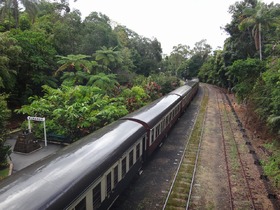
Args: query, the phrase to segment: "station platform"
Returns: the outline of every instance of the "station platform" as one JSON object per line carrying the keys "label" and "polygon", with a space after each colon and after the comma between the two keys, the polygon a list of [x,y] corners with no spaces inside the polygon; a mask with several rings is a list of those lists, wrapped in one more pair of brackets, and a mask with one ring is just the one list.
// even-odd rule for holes
{"label": "station platform", "polygon": [[13,153],[10,155],[12,164],[12,171],[10,172],[14,173],[30,165],[35,162],[44,158],[50,155],[63,148],[64,147],[63,145],[55,144],[48,143],[46,147],[44,141],[40,141],[41,148],[30,153],[18,153],[13,151],[18,135],[23,131],[19,131],[21,130],[10,133],[7,139],[5,144],[10,145],[11,145]]}

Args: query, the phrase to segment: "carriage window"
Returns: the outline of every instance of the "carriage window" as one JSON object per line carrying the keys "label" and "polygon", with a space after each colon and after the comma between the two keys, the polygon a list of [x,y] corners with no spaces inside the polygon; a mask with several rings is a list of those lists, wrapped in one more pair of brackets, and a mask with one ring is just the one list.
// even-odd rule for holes
{"label": "carriage window", "polygon": [[74,209],[77,210],[86,210],[86,198],[83,198],[75,207]]}
{"label": "carriage window", "polygon": [[126,156],[122,161],[122,177],[124,177],[126,173]]}
{"label": "carriage window", "polygon": [[129,168],[131,168],[133,164],[133,149],[129,154]]}
{"label": "carriage window", "polygon": [[109,195],[111,191],[111,171],[107,176],[107,195]]}
{"label": "carriage window", "polygon": [[143,144],[143,148],[141,149],[146,150],[147,146],[147,143],[146,139],[147,141],[146,137],[145,135],[142,139]]}
{"label": "carriage window", "polygon": [[116,186],[118,182],[118,164],[114,169],[114,186]]}
{"label": "carriage window", "polygon": [[151,144],[154,140],[154,129],[152,129],[151,134],[152,134],[151,137]]}
{"label": "carriage window", "polygon": [[158,137],[160,133],[160,126],[159,124],[156,128],[156,137]]}
{"label": "carriage window", "polygon": [[140,142],[136,147],[136,159],[138,160],[140,156]]}
{"label": "carriage window", "polygon": [[101,203],[101,183],[100,183],[93,189],[92,194],[93,192],[93,209],[98,209],[100,207]]}

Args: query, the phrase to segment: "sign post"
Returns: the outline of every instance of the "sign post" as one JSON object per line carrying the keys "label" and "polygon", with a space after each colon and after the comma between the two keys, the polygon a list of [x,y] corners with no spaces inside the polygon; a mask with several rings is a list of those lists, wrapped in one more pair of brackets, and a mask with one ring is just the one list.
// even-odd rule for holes
{"label": "sign post", "polygon": [[37,117],[33,117],[29,116],[27,117],[28,121],[28,129],[31,134],[31,125],[30,121],[32,120],[34,121],[38,121],[43,122],[44,128],[44,134],[45,146],[47,146],[47,142],[46,131],[45,118]]}

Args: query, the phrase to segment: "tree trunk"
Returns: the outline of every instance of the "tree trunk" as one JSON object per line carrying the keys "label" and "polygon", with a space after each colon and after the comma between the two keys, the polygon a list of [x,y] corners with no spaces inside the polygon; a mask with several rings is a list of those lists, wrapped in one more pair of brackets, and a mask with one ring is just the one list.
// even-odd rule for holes
{"label": "tree trunk", "polygon": [[260,22],[258,26],[259,28],[259,38],[258,36],[259,40],[259,52],[260,60],[262,60],[262,48],[261,35],[261,24]]}
{"label": "tree trunk", "polygon": [[13,0],[14,12],[13,10],[14,14],[13,13],[15,20],[15,28],[18,28],[19,22],[19,12],[18,1],[17,0]]}

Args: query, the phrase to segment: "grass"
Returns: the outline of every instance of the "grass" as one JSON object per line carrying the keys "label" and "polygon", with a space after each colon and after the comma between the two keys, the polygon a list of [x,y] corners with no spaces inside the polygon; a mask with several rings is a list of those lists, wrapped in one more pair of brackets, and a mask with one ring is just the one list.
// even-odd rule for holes
{"label": "grass", "polygon": [[5,168],[0,170],[0,180],[8,176],[9,174],[9,166],[8,166]]}
{"label": "grass", "polygon": [[271,143],[265,144],[265,148],[272,152],[272,156],[267,160],[262,162],[263,168],[265,172],[265,174],[269,176],[272,181],[272,184],[277,188],[279,188],[280,186],[280,145],[279,141],[275,140]]}

